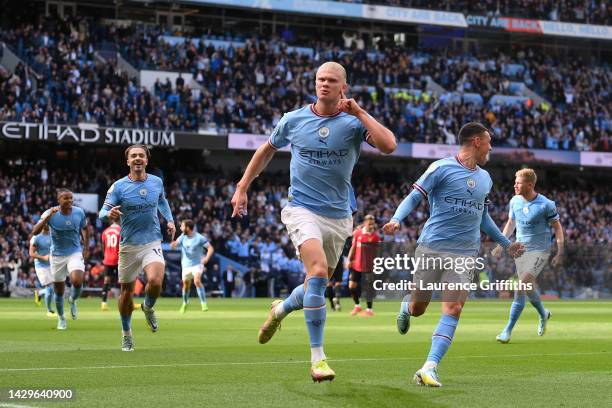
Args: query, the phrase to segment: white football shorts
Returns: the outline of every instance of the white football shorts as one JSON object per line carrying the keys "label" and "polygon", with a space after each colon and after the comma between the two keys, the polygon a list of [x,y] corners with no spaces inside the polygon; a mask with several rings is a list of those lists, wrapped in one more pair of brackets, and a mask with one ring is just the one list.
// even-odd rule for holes
{"label": "white football shorts", "polygon": [[550,256],[550,251],[529,251],[531,252],[526,252],[521,256],[515,259],[515,263],[518,277],[522,279],[525,274],[529,274],[536,278],[540,274],[547,262]]}
{"label": "white football shorts", "polygon": [[148,265],[157,262],[165,264],[160,240],[151,243],[142,245],[120,245],[119,253],[118,272],[120,283],[130,283],[135,281],[141,271]]}
{"label": "white football shorts", "polygon": [[195,278],[193,277],[196,275],[202,274],[204,270],[204,265],[200,264],[186,268],[182,268],[182,279],[183,281],[187,280],[191,280]]}
{"label": "white football shorts", "polygon": [[53,283],[53,276],[51,273],[50,265],[49,267],[36,267],[35,270],[37,277],[39,281],[42,286],[46,286],[52,283]]}
{"label": "white football shorts", "polygon": [[50,256],[51,274],[54,282],[64,282],[69,274],[75,270],[84,271],[85,267],[84,260],[81,252],[76,252],[67,256]]}
{"label": "white football shorts", "polygon": [[322,243],[323,249],[326,257],[328,268],[335,268],[341,255],[346,239],[352,234],[353,222],[351,217],[343,218],[339,219],[326,217],[316,214],[306,208],[294,206],[285,206],[281,212],[281,220],[286,227],[290,238],[299,257],[299,248],[302,243],[309,239],[317,239]]}

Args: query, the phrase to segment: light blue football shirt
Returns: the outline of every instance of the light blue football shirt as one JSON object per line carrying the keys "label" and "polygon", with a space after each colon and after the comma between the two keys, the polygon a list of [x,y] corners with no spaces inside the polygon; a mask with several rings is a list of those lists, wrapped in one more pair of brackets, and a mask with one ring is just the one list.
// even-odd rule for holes
{"label": "light blue football shirt", "polygon": [[[64,215],[59,211],[55,213],[47,223],[51,232],[51,243],[50,252],[52,256],[67,256],[82,251],[81,238],[80,230],[86,227],[87,223],[87,219],[84,211],[80,207],[72,206],[70,214]],[[42,214],[41,218],[45,217],[50,213],[49,209]]]}
{"label": "light blue football shirt", "polygon": [[366,140],[367,130],[355,116],[340,112],[325,117],[316,112],[313,104],[288,113],[283,116],[269,139],[271,146],[278,149],[291,144],[289,205],[307,208],[317,214],[332,218],[342,218],[351,217],[350,195],[352,190],[350,185],[352,171],[359,157],[362,142]]}
{"label": "light blue football shirt", "polygon": [[192,238],[182,233],[177,240],[177,244],[181,249],[181,262],[182,268],[189,268],[200,264],[205,254],[204,249],[208,249],[210,246],[208,239],[204,236],[194,231]]}
{"label": "light blue football shirt", "polygon": [[[50,254],[51,246],[51,235],[49,234],[42,233],[32,237],[30,241],[32,245],[36,247],[36,252],[40,255],[44,256]],[[41,268],[50,268],[50,262],[41,260],[35,257],[34,264],[36,269]]]}
{"label": "light blue football shirt", "polygon": [[517,241],[523,243],[526,251],[550,251],[551,247],[552,234],[551,230],[550,223],[559,219],[559,215],[557,212],[555,202],[546,198],[543,194],[538,194],[533,200],[528,201],[519,195],[514,196],[510,201],[509,206],[509,218],[515,220]]}
{"label": "light blue football shirt", "polygon": [[478,252],[480,247],[480,226],[487,199],[493,184],[489,173],[478,166],[472,170],[463,165],[459,160],[458,156],[446,158],[433,162],[413,186],[428,199],[430,208],[430,215],[417,242],[437,251],[465,255],[475,256]]}
{"label": "light blue football shirt", "polygon": [[107,220],[108,212],[115,206],[121,205],[120,210],[122,214],[120,218],[121,232],[121,245],[142,245],[151,243],[162,239],[158,214],[158,209],[168,222],[173,222],[171,211],[165,196],[162,179],[151,174],[146,174],[145,181],[133,181],[127,176],[115,182],[109,189],[104,203],[99,215],[102,220]]}

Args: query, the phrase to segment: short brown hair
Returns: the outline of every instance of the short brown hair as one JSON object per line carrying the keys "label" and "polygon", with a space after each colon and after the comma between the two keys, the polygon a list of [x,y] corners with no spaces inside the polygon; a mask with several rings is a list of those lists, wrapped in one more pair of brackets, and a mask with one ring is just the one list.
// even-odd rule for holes
{"label": "short brown hair", "polygon": [[145,152],[148,161],[149,159],[150,161],[151,156],[149,148],[145,145],[141,144],[135,144],[126,148],[125,153],[125,158],[128,159],[129,153],[131,149],[136,148],[142,148]]}
{"label": "short brown hair", "polygon": [[180,222],[184,223],[189,229],[193,230],[195,225],[193,220],[189,219],[185,219]]}
{"label": "short brown hair", "polygon": [[464,145],[473,139],[473,137],[483,133],[489,131],[485,126],[480,123],[476,122],[469,122],[462,127],[459,132],[458,136],[460,145]]}
{"label": "short brown hair", "polygon": [[537,180],[537,176],[534,170],[530,168],[525,168],[518,170],[515,174],[516,177],[520,177],[524,178],[526,182],[536,184]]}
{"label": "short brown hair", "polygon": [[364,219],[365,220],[375,220],[375,219],[374,215],[370,214],[367,214]]}

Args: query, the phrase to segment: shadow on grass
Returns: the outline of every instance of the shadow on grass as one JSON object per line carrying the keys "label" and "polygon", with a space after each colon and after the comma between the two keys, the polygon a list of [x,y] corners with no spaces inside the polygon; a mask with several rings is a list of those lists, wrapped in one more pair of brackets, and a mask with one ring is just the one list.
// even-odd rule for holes
{"label": "shadow on grass", "polygon": [[352,406],[363,407],[367,406],[381,408],[385,407],[394,408],[401,406],[409,406],[435,408],[451,408],[450,405],[435,403],[436,396],[443,394],[445,398],[452,394],[462,394],[457,390],[450,390],[442,388],[437,389],[417,386],[416,384],[408,382],[401,386],[397,387],[386,385],[333,381],[335,382],[316,384],[312,383],[307,386],[296,383],[283,385],[287,392],[296,396],[296,405],[301,407],[301,403],[308,403],[308,407],[314,403],[323,404],[320,406]]}

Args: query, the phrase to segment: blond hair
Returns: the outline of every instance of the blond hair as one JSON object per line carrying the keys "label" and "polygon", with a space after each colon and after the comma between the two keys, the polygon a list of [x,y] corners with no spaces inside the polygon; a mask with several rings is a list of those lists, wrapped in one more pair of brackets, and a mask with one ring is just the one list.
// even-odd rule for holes
{"label": "blond hair", "polygon": [[519,169],[515,174],[516,175],[514,176],[523,178],[526,182],[536,184],[537,180],[537,178],[536,174],[534,170],[529,168]]}
{"label": "blond hair", "polygon": [[329,61],[324,63],[317,69],[317,73],[321,70],[330,70],[335,71],[340,73],[343,80],[346,84],[347,78],[347,76],[345,68],[340,64],[336,62]]}

